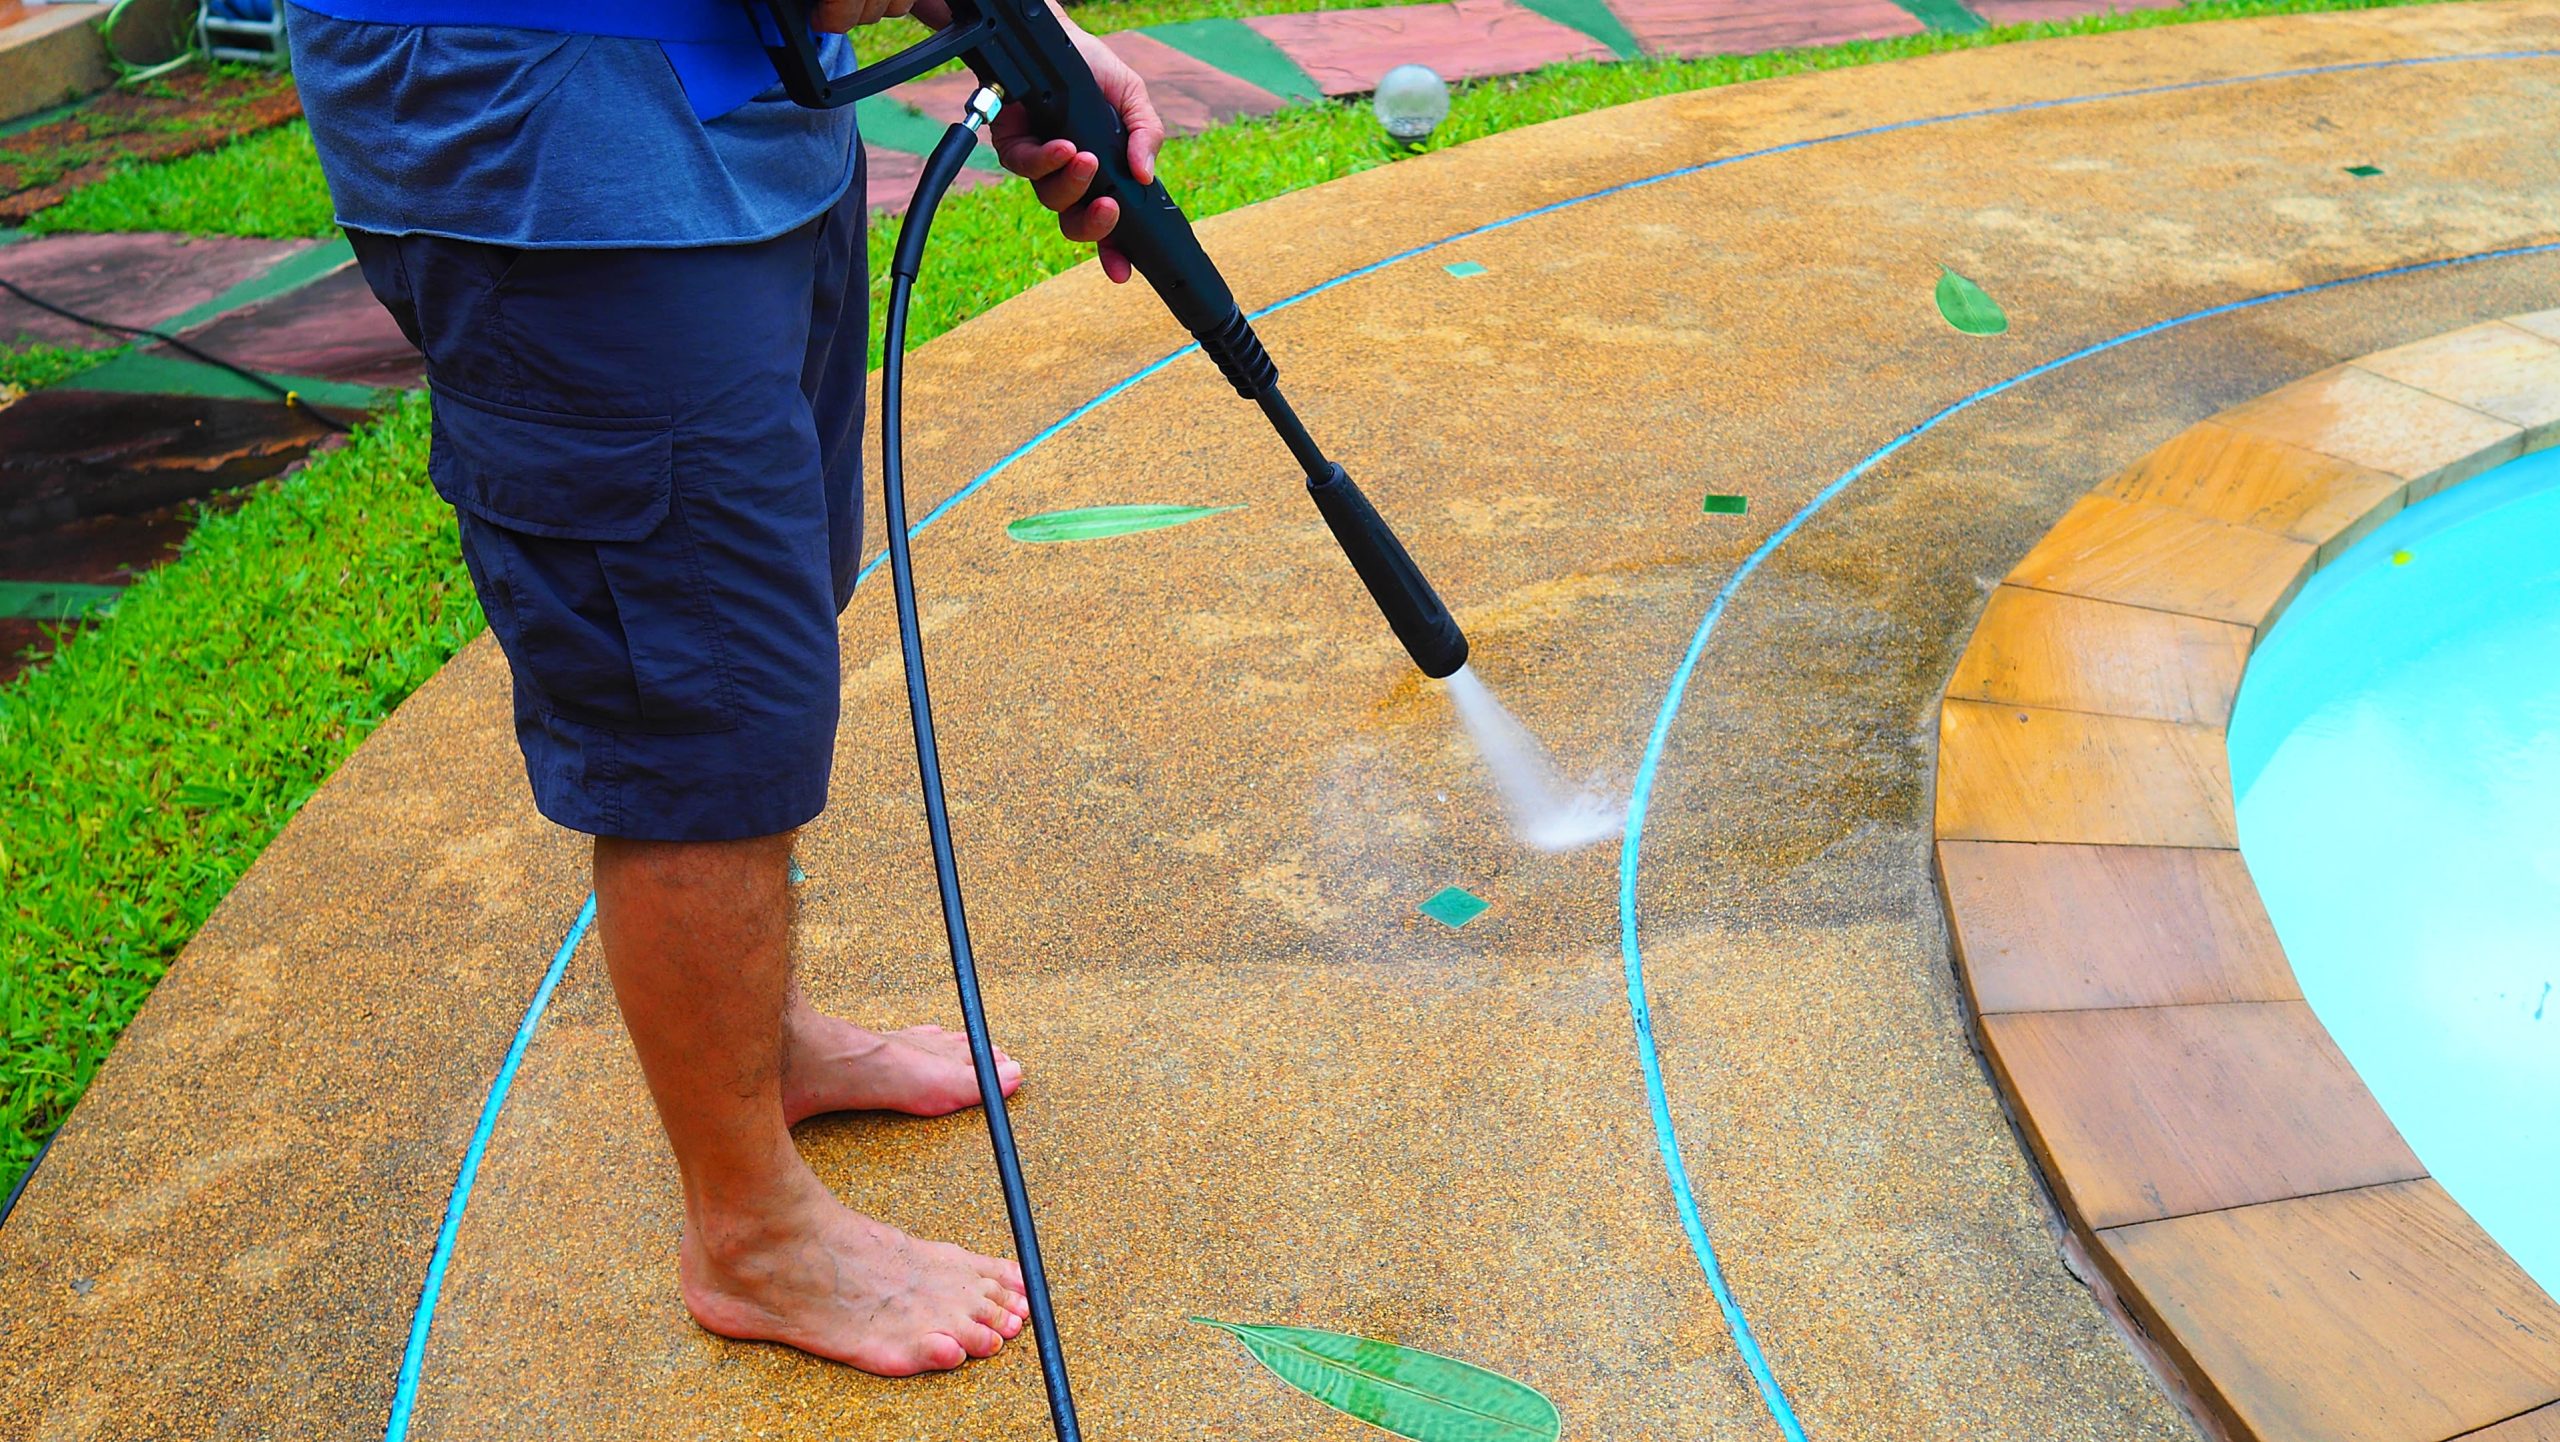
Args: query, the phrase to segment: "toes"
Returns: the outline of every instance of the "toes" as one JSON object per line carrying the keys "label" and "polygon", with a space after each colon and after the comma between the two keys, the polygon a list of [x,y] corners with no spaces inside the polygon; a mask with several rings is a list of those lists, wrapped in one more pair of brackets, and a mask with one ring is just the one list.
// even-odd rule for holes
{"label": "toes", "polygon": [[999,1283],[1015,1294],[1024,1294],[1027,1290],[1019,1266],[1012,1260],[973,1255],[972,1262],[980,1275]]}
{"label": "toes", "polygon": [[985,1283],[973,1314],[982,1323],[992,1326],[1001,1326],[1001,1320],[1023,1321],[1029,1315],[1028,1299],[1019,1291],[989,1278]]}
{"label": "toes", "polygon": [[989,1355],[993,1349],[985,1353],[971,1353],[965,1342],[951,1335],[936,1333],[922,1339],[917,1352],[920,1370],[951,1370],[960,1367],[974,1355]]}
{"label": "toes", "polygon": [[999,1295],[980,1300],[972,1309],[971,1318],[978,1324],[995,1331],[1001,1336],[1009,1338],[1019,1332],[1022,1320],[1003,1306]]}
{"label": "toes", "polygon": [[983,1358],[994,1355],[1002,1346],[1005,1339],[993,1328],[971,1321],[953,1328],[947,1336],[936,1340],[955,1340],[968,1358]]}

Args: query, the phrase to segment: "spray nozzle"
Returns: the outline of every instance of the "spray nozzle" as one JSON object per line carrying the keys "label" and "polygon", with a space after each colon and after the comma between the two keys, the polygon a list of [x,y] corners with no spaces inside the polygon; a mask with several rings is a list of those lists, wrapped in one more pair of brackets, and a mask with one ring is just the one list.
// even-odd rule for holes
{"label": "spray nozzle", "polygon": [[1388,525],[1339,464],[1328,462],[1322,473],[1308,476],[1309,494],[1390,625],[1419,668],[1430,678],[1446,678],[1467,662],[1468,642],[1456,622]]}

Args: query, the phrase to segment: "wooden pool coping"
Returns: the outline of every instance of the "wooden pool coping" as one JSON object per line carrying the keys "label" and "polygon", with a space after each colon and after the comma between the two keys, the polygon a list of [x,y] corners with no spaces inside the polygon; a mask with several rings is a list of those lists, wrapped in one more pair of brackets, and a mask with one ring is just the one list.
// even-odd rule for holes
{"label": "wooden pool coping", "polygon": [[2224,731],[2250,651],[2310,575],[2405,506],[2560,438],[2560,309],[2484,323],[2333,367],[2195,425],[2074,506],[1994,591],[1942,700],[1935,822],[1937,869],[1958,967],[1990,1066],[2068,1219],[2131,1314],[2222,1427],[2238,1438],[2396,1442],[2560,1442],[2560,1309],[2429,1176],[2306,1004],[2239,853]]}

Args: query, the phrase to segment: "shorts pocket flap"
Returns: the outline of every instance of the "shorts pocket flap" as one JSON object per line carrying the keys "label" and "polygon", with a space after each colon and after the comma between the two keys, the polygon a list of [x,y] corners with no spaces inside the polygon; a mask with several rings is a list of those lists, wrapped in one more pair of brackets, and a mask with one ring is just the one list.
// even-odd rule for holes
{"label": "shorts pocket flap", "polygon": [[429,470],[434,487],[448,502],[493,524],[528,535],[583,541],[636,541],[653,532],[670,510],[672,417],[598,417],[536,410],[490,402],[437,386]]}

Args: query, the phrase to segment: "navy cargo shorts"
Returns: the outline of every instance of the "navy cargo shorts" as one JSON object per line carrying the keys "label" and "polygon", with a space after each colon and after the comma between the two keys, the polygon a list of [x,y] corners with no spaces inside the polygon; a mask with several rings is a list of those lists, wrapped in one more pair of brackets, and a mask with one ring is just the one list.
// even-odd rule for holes
{"label": "navy cargo shorts", "polygon": [[723,840],[782,833],[824,809],[840,703],[836,618],[850,599],[860,550],[860,435],[867,367],[867,276],[862,176],[831,211],[781,237],[752,245],[689,249],[515,249],[424,235],[350,234],[368,284],[425,356],[434,398],[430,480],[456,511],[467,569],[512,671],[516,728],[538,809],[558,824],[595,835],[654,840]]}

